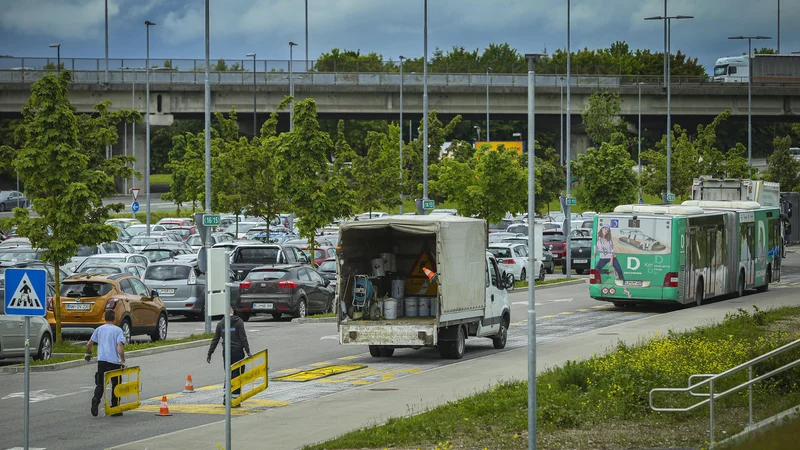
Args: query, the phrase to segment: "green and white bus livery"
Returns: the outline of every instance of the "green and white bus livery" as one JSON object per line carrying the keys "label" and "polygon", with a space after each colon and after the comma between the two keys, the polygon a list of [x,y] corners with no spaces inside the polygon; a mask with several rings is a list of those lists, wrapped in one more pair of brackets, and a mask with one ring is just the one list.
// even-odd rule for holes
{"label": "green and white bus livery", "polygon": [[594,299],[613,302],[617,306],[651,302],[702,303],[711,298],[732,294],[742,295],[746,289],[767,290],[769,283],[780,280],[780,254],[781,249],[780,216],[778,207],[763,207],[756,202],[728,201],[688,201],[680,205],[620,205],[611,213],[602,213],[594,216],[590,278],[590,296]]}

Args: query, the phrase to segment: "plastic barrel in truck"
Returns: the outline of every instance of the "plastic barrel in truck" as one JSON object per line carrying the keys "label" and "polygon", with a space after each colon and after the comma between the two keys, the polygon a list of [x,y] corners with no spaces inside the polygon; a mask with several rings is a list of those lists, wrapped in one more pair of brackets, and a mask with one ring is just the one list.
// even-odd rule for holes
{"label": "plastic barrel in truck", "polygon": [[438,347],[441,357],[457,359],[463,357],[468,338],[492,338],[495,348],[504,348],[511,319],[507,292],[508,282],[493,256],[486,252],[486,224],[483,220],[447,215],[425,216],[391,216],[365,221],[346,222],[340,226],[337,256],[338,300],[337,315],[340,344],[345,345],[367,345],[373,357],[389,357],[398,348]]}

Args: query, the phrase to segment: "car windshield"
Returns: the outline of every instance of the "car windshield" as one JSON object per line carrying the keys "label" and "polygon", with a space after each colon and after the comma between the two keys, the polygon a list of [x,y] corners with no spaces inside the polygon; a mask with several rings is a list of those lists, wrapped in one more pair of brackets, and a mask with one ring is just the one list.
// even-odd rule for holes
{"label": "car windshield", "polygon": [[572,241],[571,239],[571,244],[576,247],[584,248],[588,248],[591,247],[591,241],[589,240],[577,240],[573,239]]}
{"label": "car windshield", "polygon": [[247,264],[277,264],[279,249],[274,247],[265,247],[263,248],[255,247],[249,248],[241,248],[236,254],[233,261],[234,263]]}
{"label": "car windshield", "polygon": [[181,265],[171,265],[166,264],[162,265],[152,265],[148,267],[145,275],[145,279],[150,280],[168,281],[173,280],[181,280],[188,279],[191,270],[191,266]]}
{"label": "car windshield", "polygon": [[172,251],[168,249],[150,249],[148,250],[143,250],[142,254],[147,257],[150,262],[160,261],[165,259],[169,259],[172,255]]}
{"label": "car windshield", "polygon": [[521,234],[528,235],[528,226],[524,225],[513,225],[515,226],[510,226],[507,231],[511,233],[516,233]]}
{"label": "car windshield", "polygon": [[250,223],[244,222],[238,224],[238,233],[245,233],[249,231],[250,229],[255,227],[261,224],[256,223]]}
{"label": "car windshield", "polygon": [[562,234],[550,234],[546,235],[543,235],[543,241],[546,242],[564,242],[566,241],[566,237]]}
{"label": "car windshield", "polygon": [[77,281],[73,282],[65,281],[61,287],[60,295],[66,297],[74,298],[83,297],[99,297],[104,296],[111,292],[112,288],[112,284],[97,282]]}
{"label": "car windshield", "polygon": [[141,225],[134,225],[132,226],[127,228],[125,231],[131,235],[134,236],[141,234],[146,232],[147,229],[145,224],[144,226]]}
{"label": "car windshield", "polygon": [[507,243],[520,244],[527,245],[528,243],[528,239],[514,238],[507,238],[502,240],[502,243]]}
{"label": "car windshield", "polygon": [[714,69],[714,76],[723,76],[727,75],[727,70],[728,66],[726,65],[721,65],[719,66],[715,66]]}
{"label": "car windshield", "polygon": [[496,258],[510,258],[512,257],[510,248],[489,248],[488,251],[492,253]]}
{"label": "car windshield", "polygon": [[98,247],[96,246],[87,246],[79,245],[78,248],[77,256],[80,257],[86,257],[97,254],[98,252]]}
{"label": "car windshield", "polygon": [[201,236],[192,236],[187,240],[187,244],[191,246],[200,246],[202,245],[202,241],[200,237]]}
{"label": "car windshield", "polygon": [[117,267],[107,266],[90,266],[82,269],[81,272],[88,274],[116,274],[123,273],[121,269]]}
{"label": "car windshield", "polygon": [[287,275],[288,272],[285,270],[265,270],[261,271],[252,271],[248,274],[247,279],[253,281],[258,281],[280,279]]}
{"label": "car windshield", "polygon": [[37,260],[38,259],[35,251],[28,252],[8,252],[0,253],[0,262],[5,263],[15,263],[20,262]]}
{"label": "car windshield", "polygon": [[318,270],[322,272],[336,272],[336,265],[335,261],[325,261],[319,266]]}
{"label": "car windshield", "polygon": [[129,242],[130,245],[139,246],[145,246],[158,241],[158,239],[154,237],[140,236],[134,236]]}

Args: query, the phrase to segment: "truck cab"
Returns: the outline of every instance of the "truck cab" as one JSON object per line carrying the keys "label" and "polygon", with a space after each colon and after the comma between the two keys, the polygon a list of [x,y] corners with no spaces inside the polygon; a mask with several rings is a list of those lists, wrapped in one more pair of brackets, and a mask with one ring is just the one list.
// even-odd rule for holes
{"label": "truck cab", "polygon": [[714,68],[713,79],[714,82],[747,82],[749,75],[749,64],[747,56],[735,56],[731,57],[717,58]]}

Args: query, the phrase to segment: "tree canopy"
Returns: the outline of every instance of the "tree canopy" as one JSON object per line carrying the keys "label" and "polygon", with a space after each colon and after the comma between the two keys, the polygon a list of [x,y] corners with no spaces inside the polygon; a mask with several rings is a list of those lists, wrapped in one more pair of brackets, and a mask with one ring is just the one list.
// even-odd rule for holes
{"label": "tree canopy", "polygon": [[615,133],[610,141],[602,143],[599,148],[588,148],[585,154],[579,154],[573,166],[574,173],[580,181],[580,186],[576,191],[578,201],[588,209],[599,212],[605,212],[612,211],[617,205],[635,202],[637,182],[636,175],[632,169],[634,164],[629,155],[625,141],[625,136],[620,133]]}

